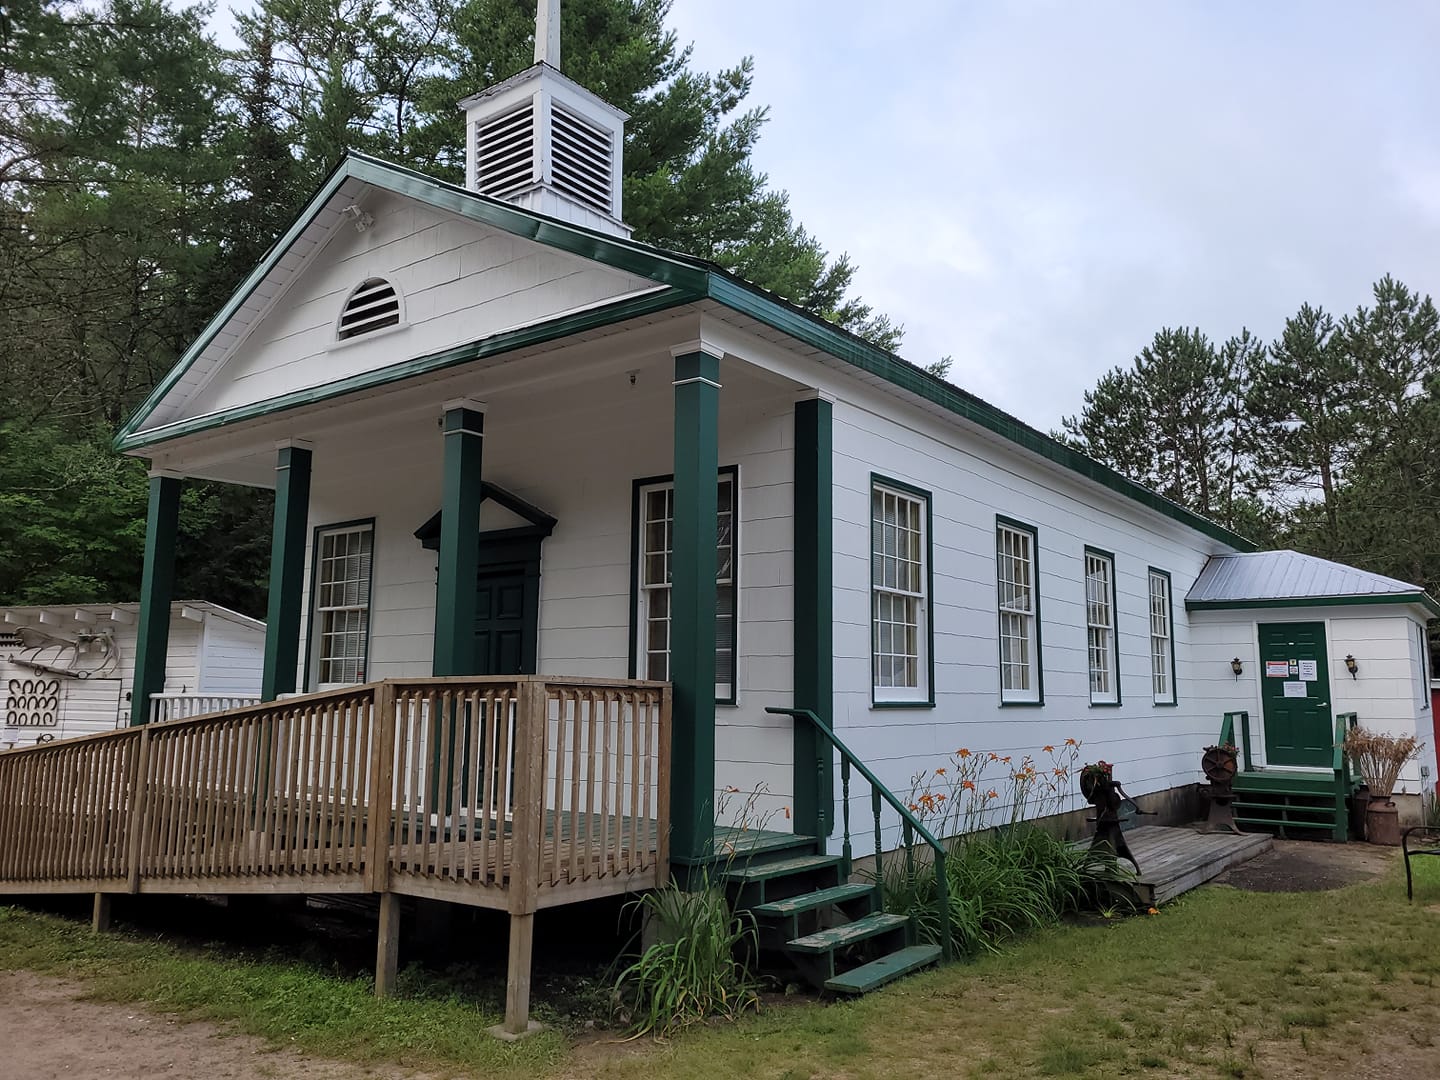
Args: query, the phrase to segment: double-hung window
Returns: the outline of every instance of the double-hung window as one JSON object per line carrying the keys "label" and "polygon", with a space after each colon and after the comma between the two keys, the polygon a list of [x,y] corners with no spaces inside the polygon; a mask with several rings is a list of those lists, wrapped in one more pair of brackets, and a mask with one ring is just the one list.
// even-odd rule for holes
{"label": "double-hung window", "polygon": [[[670,678],[672,560],[674,533],[674,487],[671,479],[642,482],[637,491],[638,562],[636,588],[636,677],[664,681]],[[722,470],[717,481],[716,588],[716,700],[727,704],[736,702],[737,595],[736,525],[738,518],[738,470],[732,466]]]}
{"label": "double-hung window", "polygon": [[878,704],[931,704],[930,541],[929,494],[900,483],[873,478],[871,493],[872,584],[872,699]]}
{"label": "double-hung window", "polygon": [[312,621],[317,682],[321,688],[364,682],[368,642],[374,526],[367,523],[319,529],[316,536],[314,615]]}
{"label": "double-hung window", "polygon": [[1117,664],[1117,651],[1115,617],[1116,597],[1113,556],[1087,547],[1084,554],[1084,570],[1089,668],[1090,699],[1092,704],[1118,704],[1120,700]]}
{"label": "double-hung window", "polygon": [[1038,590],[1037,534],[1035,529],[1017,522],[997,520],[996,536],[1001,702],[1007,704],[1039,704],[1043,702],[1043,675],[1041,662],[1040,613]]}
{"label": "double-hung window", "polygon": [[1148,585],[1153,703],[1159,705],[1174,705],[1177,700],[1174,666],[1173,617],[1170,576],[1166,571],[1150,568],[1148,572]]}

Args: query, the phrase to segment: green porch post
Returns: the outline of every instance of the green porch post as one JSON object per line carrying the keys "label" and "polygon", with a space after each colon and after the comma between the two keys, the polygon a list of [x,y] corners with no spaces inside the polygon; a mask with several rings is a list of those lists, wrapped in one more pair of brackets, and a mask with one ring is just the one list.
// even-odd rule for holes
{"label": "green porch post", "polygon": [[719,353],[697,341],[671,350],[675,360],[674,403],[674,495],[671,570],[671,620],[670,679],[673,688],[672,707],[671,850],[673,861],[687,865],[705,861],[712,851],[714,827],[715,756],[715,647],[718,438]]}
{"label": "green porch post", "polygon": [[434,677],[474,674],[477,666],[475,631],[479,553],[479,527],[484,414],[475,402],[446,402],[443,424],[444,435],[442,509],[436,600],[436,617],[432,669]]}
{"label": "green porch post", "polygon": [[173,475],[151,474],[147,514],[146,545],[143,564],[139,619],[131,702],[131,726],[148,722],[151,694],[164,691],[174,577],[174,567],[181,487],[181,480]]}
{"label": "green porch post", "polygon": [[[795,403],[794,518],[794,615],[793,619],[794,707],[812,711],[833,725],[833,584],[832,403],[818,397]],[[807,721],[794,721],[794,808],[796,832],[825,837],[832,831],[831,813],[834,802],[831,747]]]}
{"label": "green porch post", "polygon": [[281,694],[295,692],[297,684],[302,606],[303,572],[309,511],[312,455],[309,449],[296,445],[282,445],[277,452],[275,501],[272,534],[272,556],[270,572],[261,695],[264,701],[273,701]]}

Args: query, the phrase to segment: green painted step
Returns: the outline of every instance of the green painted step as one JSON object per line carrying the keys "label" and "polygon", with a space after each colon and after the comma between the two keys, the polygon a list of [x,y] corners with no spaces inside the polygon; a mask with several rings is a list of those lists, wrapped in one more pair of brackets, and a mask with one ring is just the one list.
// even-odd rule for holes
{"label": "green painted step", "polygon": [[717,827],[714,836],[714,843],[716,851],[729,856],[737,861],[797,849],[814,850],[815,838],[800,834],[778,833],[764,830]]}
{"label": "green painted step", "polygon": [[1279,788],[1269,787],[1261,789],[1235,789],[1236,800],[1252,800],[1262,797],[1294,797],[1334,802],[1338,794],[1333,783],[1325,788]]}
{"label": "green painted step", "polygon": [[1283,816],[1279,817],[1256,817],[1236,815],[1235,820],[1238,824],[1324,829],[1329,830],[1334,828],[1335,824],[1334,820],[1322,821],[1291,818]]}
{"label": "green painted step", "polygon": [[733,867],[725,872],[724,877],[730,881],[740,883],[754,883],[822,870],[840,865],[841,860],[839,856],[807,855]]}
{"label": "green painted step", "polygon": [[781,918],[814,910],[831,905],[865,897],[874,893],[876,886],[872,884],[850,883],[831,887],[789,898],[755,906],[751,910],[757,916]]}
{"label": "green painted step", "polygon": [[1235,793],[1290,793],[1324,795],[1335,791],[1335,778],[1333,772],[1309,774],[1305,773],[1279,772],[1266,773],[1250,772],[1237,774],[1232,783]]}
{"label": "green painted step", "polygon": [[837,992],[858,994],[867,992],[928,965],[938,962],[943,952],[938,945],[917,945],[901,949],[871,962],[829,979],[825,983],[825,988]]}
{"label": "green painted step", "polygon": [[908,916],[883,913],[868,916],[850,923],[817,932],[788,942],[786,948],[794,952],[817,954],[827,953],[874,936],[907,927],[909,923]]}

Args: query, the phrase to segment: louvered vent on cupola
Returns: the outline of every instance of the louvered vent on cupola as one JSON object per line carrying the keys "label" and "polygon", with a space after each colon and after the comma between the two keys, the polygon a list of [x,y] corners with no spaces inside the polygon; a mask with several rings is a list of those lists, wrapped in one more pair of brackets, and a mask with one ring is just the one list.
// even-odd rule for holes
{"label": "louvered vent on cupola", "polygon": [[381,278],[370,278],[363,282],[349,297],[339,320],[337,336],[340,340],[351,339],[386,327],[398,325],[400,321],[400,298],[392,284]]}
{"label": "louvered vent on cupola", "polygon": [[631,230],[623,223],[621,181],[625,114],[557,71],[558,54],[460,103],[467,113],[467,188],[531,211],[613,235],[628,236]]}
{"label": "louvered vent on cupola", "polygon": [[533,184],[534,139],[533,102],[499,117],[475,125],[477,191],[500,198]]}
{"label": "louvered vent on cupola", "polygon": [[607,216],[613,214],[612,197],[613,182],[614,142],[610,132],[558,106],[552,106],[551,120],[552,182],[555,187]]}

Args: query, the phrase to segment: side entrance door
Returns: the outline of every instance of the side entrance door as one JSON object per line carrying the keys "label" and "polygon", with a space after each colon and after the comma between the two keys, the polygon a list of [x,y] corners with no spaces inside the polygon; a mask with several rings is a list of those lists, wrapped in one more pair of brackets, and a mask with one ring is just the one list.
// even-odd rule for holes
{"label": "side entrance door", "polygon": [[1333,724],[1328,681],[1325,624],[1316,622],[1261,624],[1258,629],[1261,665],[1260,678],[1267,764],[1276,765],[1330,768],[1333,756]]}

